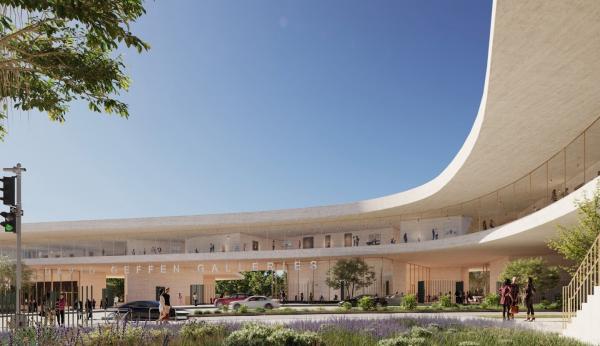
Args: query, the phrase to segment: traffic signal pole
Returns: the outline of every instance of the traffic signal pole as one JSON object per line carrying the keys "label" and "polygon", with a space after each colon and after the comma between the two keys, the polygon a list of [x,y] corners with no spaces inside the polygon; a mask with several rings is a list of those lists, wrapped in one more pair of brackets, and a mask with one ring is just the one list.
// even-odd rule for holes
{"label": "traffic signal pole", "polygon": [[20,305],[21,301],[22,281],[22,270],[21,231],[21,223],[23,211],[22,212],[21,191],[21,173],[27,170],[20,165],[18,162],[17,165],[11,168],[4,168],[3,171],[8,172],[13,172],[16,176],[16,204],[14,208],[16,208],[16,231],[15,229],[16,237],[16,285],[15,283],[16,291],[15,322],[15,327],[21,327],[22,322]]}

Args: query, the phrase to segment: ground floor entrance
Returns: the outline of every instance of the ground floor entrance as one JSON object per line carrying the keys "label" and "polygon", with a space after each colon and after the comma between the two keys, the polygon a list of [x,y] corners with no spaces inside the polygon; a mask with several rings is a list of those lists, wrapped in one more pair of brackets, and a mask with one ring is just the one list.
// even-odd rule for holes
{"label": "ground floor entrance", "polygon": [[[108,307],[117,303],[138,300],[155,300],[164,288],[169,287],[174,305],[209,304],[218,296],[226,291],[218,284],[224,281],[242,279],[247,272],[268,272],[286,277],[274,282],[273,286],[265,290],[264,294],[279,298],[283,293],[289,301],[330,301],[342,299],[350,293],[347,289],[328,287],[327,280],[330,271],[339,259],[324,259],[275,260],[197,261],[153,263],[126,263],[41,267],[33,267],[34,291],[43,292],[48,291],[72,294],[82,286],[95,287],[90,295],[98,302],[108,301]],[[473,276],[473,266],[431,266],[399,260],[392,257],[362,257],[374,274],[374,279],[371,285],[355,290],[354,295],[365,294],[384,296],[395,294],[415,294],[420,302],[430,302],[442,294],[450,294],[454,297],[456,292],[470,289],[470,280]],[[495,287],[495,279],[503,264],[502,263],[482,263],[478,268],[485,268],[484,275],[479,273],[477,277],[480,282],[483,277],[491,282],[477,284],[484,287]],[[247,292],[226,292],[230,293],[249,293]]]}

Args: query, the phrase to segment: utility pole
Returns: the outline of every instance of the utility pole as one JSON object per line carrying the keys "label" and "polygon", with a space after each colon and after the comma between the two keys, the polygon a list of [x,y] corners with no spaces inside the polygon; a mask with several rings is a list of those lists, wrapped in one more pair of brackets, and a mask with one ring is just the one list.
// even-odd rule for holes
{"label": "utility pole", "polygon": [[14,206],[16,218],[16,227],[15,231],[16,235],[16,288],[15,327],[21,327],[22,323],[20,307],[22,284],[22,268],[21,237],[21,222],[23,213],[21,197],[21,173],[27,170],[18,163],[17,165],[11,168],[3,168],[3,172],[13,172],[16,176],[16,205]]}

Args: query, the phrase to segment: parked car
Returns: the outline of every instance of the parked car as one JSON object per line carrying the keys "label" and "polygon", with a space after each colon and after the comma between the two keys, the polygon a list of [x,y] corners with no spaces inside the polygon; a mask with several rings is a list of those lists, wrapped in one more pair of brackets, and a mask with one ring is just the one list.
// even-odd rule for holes
{"label": "parked car", "polygon": [[388,304],[385,298],[383,297],[374,296],[369,294],[363,294],[350,298],[349,298],[339,302],[338,305],[341,305],[340,306],[346,302],[347,302],[351,303],[353,307],[356,307],[360,299],[365,296],[368,296],[373,298],[377,306],[387,306]]}
{"label": "parked car", "polygon": [[271,309],[279,307],[280,305],[279,301],[269,298],[265,296],[251,296],[243,300],[231,302],[228,307],[233,310],[238,310],[241,306],[245,306],[248,308],[254,309],[258,308]]}
{"label": "parked car", "polygon": [[[120,314],[124,318],[132,321],[155,320],[159,319],[159,301],[133,301],[121,305],[116,308],[116,313]],[[188,315],[188,312],[171,307],[169,313],[170,319],[187,319]]]}
{"label": "parked car", "polygon": [[238,293],[237,294],[233,294],[229,296],[215,299],[214,303],[215,307],[220,308],[225,305],[229,305],[232,302],[243,300],[249,297],[249,294]]}

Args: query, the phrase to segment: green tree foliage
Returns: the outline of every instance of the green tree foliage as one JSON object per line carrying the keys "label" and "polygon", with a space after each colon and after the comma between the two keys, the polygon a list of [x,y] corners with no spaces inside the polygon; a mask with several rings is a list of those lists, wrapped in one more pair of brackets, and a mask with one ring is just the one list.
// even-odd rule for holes
{"label": "green tree foliage", "polygon": [[124,281],[126,281],[122,278],[107,278],[106,281],[106,288],[112,290],[112,291],[114,295],[119,297],[124,300],[124,290],[125,292]]}
{"label": "green tree foliage", "polygon": [[474,293],[481,294],[487,291],[487,287],[489,286],[490,278],[489,271],[476,271],[472,272],[469,272],[469,290]]}
{"label": "green tree foliage", "polygon": [[[145,13],[142,0],[80,1],[62,1],[0,0],[0,94],[2,107],[0,118],[6,118],[9,109],[36,110],[48,113],[50,120],[63,122],[70,101],[81,100],[87,103],[90,109],[97,112],[115,113],[124,117],[128,117],[128,106],[115,98],[119,92],[128,88],[130,81],[124,71],[125,67],[121,56],[114,53],[120,44],[141,52],[149,49],[149,45],[130,31],[130,25]],[[6,134],[6,128],[0,124],[0,139]]]}
{"label": "green tree foliage", "polygon": [[440,297],[440,306],[444,308],[450,308],[455,306],[456,305],[452,302],[452,298],[450,295],[446,294],[445,294],[441,296]]}
{"label": "green tree foliage", "polygon": [[406,310],[415,310],[417,307],[417,299],[416,295],[412,294],[409,294],[405,295],[401,303],[401,307]]}
{"label": "green tree foliage", "polygon": [[583,200],[575,201],[578,208],[578,222],[569,228],[561,225],[558,226],[558,236],[548,242],[548,246],[557,252],[573,264],[565,269],[571,273],[575,272],[585,257],[593,243],[600,233],[600,184],[594,194],[591,198],[584,196]]}
{"label": "green tree foliage", "polygon": [[[0,256],[0,291],[8,291],[13,289],[15,285],[16,279],[16,265],[15,261],[6,256]],[[24,288],[28,287],[31,283],[33,271],[26,266],[22,264],[22,287]]]}
{"label": "green tree foliage", "polygon": [[521,289],[523,289],[527,283],[528,277],[532,277],[537,294],[542,294],[547,290],[556,287],[559,281],[559,268],[555,266],[550,266],[540,257],[536,257],[534,258],[525,258],[519,259],[509,262],[501,273],[498,278],[499,281],[504,281],[505,278],[511,279],[515,276]]}
{"label": "green tree foliage", "polygon": [[375,274],[367,264],[366,262],[359,258],[340,259],[328,272],[326,280],[326,284],[330,287],[335,289],[339,289],[343,286],[346,289],[349,296],[354,297],[355,291],[357,289],[367,287],[373,284],[375,280]]}
{"label": "green tree foliage", "polygon": [[374,298],[370,296],[363,296],[358,300],[357,305],[364,311],[366,311],[375,310],[376,306],[376,304]]}
{"label": "green tree foliage", "polygon": [[215,290],[218,295],[225,294],[223,295],[238,293],[246,293],[254,295],[264,295],[271,296],[273,289],[276,296],[280,288],[284,287],[285,281],[285,273],[279,273],[275,271],[249,271],[241,273],[243,277],[238,280],[221,280],[217,281]]}

